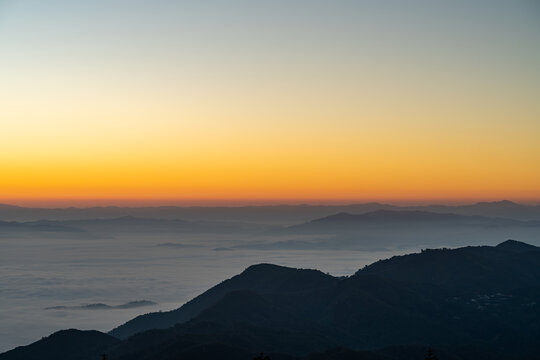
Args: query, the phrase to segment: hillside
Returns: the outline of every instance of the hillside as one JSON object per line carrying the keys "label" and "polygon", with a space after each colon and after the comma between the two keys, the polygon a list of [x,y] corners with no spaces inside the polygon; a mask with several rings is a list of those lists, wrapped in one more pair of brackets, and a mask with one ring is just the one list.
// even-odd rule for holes
{"label": "hillside", "polygon": [[[268,264],[255,265],[198,296],[177,310],[140,316],[113,330],[111,334],[125,340],[109,345],[107,350],[112,359],[135,360],[211,359],[216,356],[225,359],[251,358],[261,351],[271,353],[273,359],[388,359],[403,360],[416,359],[428,346],[435,347],[441,360],[498,359],[531,359],[539,353],[540,321],[540,248],[511,240],[498,245],[426,250],[420,253],[398,256],[369,265],[349,277],[336,278],[315,270],[294,269]],[[12,360],[22,353],[35,354],[41,342],[0,355],[0,360]],[[88,346],[88,354],[96,348]],[[55,358],[44,355],[43,360]]]}
{"label": "hillside", "polygon": [[310,291],[315,288],[332,286],[338,280],[317,270],[301,270],[282,267],[270,264],[260,264],[249,267],[242,273],[214,287],[188,302],[180,308],[172,311],[146,314],[135,318],[112,330],[110,334],[119,338],[126,338],[135,333],[149,329],[167,328],[181,322],[185,322],[195,317],[205,309],[215,304],[226,294],[233,291],[249,289],[258,293],[276,293],[306,290]]}
{"label": "hillside", "polygon": [[[89,360],[100,359],[101,354],[114,345],[119,343],[119,340],[109,335],[96,331],[84,331],[72,329],[57,332],[30,345],[16,348],[0,355],[0,359],[27,360],[62,359],[67,358],[75,360]],[[63,354],[67,355],[65,358]]]}

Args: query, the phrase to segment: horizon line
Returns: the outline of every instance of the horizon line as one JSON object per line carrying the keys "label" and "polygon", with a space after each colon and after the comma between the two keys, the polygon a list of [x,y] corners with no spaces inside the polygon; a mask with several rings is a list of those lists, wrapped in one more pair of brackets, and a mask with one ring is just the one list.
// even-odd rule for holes
{"label": "horizon line", "polygon": [[172,199],[100,198],[73,198],[69,199],[31,198],[27,199],[0,199],[0,205],[27,208],[83,208],[106,207],[129,207],[133,208],[156,207],[246,207],[295,206],[343,206],[375,203],[383,205],[404,206],[414,206],[445,205],[450,206],[469,205],[481,203],[491,203],[510,202],[523,205],[540,205],[540,199],[474,198],[436,198],[424,199],[420,198],[400,199],[285,199]]}

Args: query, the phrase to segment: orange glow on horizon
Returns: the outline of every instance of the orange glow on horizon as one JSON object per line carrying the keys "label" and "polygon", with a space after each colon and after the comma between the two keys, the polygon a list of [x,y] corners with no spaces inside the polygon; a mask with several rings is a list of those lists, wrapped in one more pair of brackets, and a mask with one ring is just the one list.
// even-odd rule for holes
{"label": "orange glow on horizon", "polygon": [[[97,1],[104,11],[87,12],[86,2],[69,2],[70,6],[17,5],[1,19],[0,88],[0,202],[46,204],[155,203],[199,203],[203,204],[383,201],[463,201],[508,199],[533,202],[540,198],[540,89],[538,21],[518,6],[503,3],[505,22],[484,16],[479,6],[476,21],[471,21],[471,7],[456,3],[455,23],[437,11],[430,18],[410,10],[410,6],[395,2],[398,7],[347,3],[360,11],[344,11],[339,2],[326,4],[337,16],[330,16],[320,7],[291,6],[291,12],[280,11],[272,1],[255,6],[268,9],[247,14],[241,5],[232,26],[219,26],[225,13],[208,11],[204,2],[167,2],[163,18],[152,18],[159,7],[143,1],[129,8],[138,16],[126,16],[124,7]],[[188,4],[201,12],[181,11]],[[177,11],[165,11],[169,5]]]}
{"label": "orange glow on horizon", "polygon": [[[267,206],[290,205],[344,205],[370,203],[377,203],[401,206],[442,205],[466,205],[481,202],[493,202],[502,201],[503,198],[488,197],[484,198],[414,198],[401,197],[391,198],[288,198],[281,199],[273,198],[256,199],[252,198],[88,198],[67,197],[63,198],[0,198],[0,204],[27,207],[56,207],[60,208],[67,207],[83,207],[119,206],[134,207],[175,206],[184,207],[195,206],[207,207]],[[512,198],[508,200],[521,204],[530,205],[540,205],[540,198]]]}

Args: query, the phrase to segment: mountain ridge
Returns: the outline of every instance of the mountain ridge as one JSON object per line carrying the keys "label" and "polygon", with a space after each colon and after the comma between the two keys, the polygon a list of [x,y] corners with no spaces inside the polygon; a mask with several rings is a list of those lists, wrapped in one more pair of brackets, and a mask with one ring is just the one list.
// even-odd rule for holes
{"label": "mountain ridge", "polygon": [[12,205],[0,206],[0,218],[8,220],[27,221],[44,219],[53,220],[62,220],[86,218],[111,218],[129,215],[145,217],[153,217],[173,219],[180,218],[187,220],[198,220],[239,221],[274,223],[287,223],[292,224],[341,212],[362,213],[377,210],[423,210],[437,212],[447,212],[465,215],[483,215],[493,217],[504,217],[521,220],[540,220],[540,205],[530,205],[520,204],[506,200],[490,202],[478,202],[473,204],[457,205],[421,205],[401,206],[374,202],[339,205],[288,205],[224,206],[149,206],[137,207],[105,206],[81,208],[76,207],[60,208],[35,208]]}
{"label": "mountain ridge", "polygon": [[[268,264],[257,264],[249,267],[240,274],[219,284],[190,301],[180,308],[169,312],[142,315],[111,331],[111,335],[124,338],[134,331],[140,331],[144,330],[143,322],[151,319],[154,327],[161,323],[156,317],[169,318],[162,327],[172,326],[173,321],[186,321],[198,315],[204,308],[213,304],[222,296],[230,291],[248,289],[254,289],[259,293],[286,293],[293,290],[301,294],[300,289],[294,285],[301,277],[304,291],[314,291],[338,287],[343,279],[330,276],[316,270],[300,270]],[[441,270],[437,281],[454,277],[459,274],[461,279],[467,279],[467,274],[462,271],[457,273],[455,269],[464,268],[464,264],[476,271],[481,268],[483,276],[479,280],[475,278],[466,286],[462,285],[468,290],[477,286],[476,281],[490,279],[489,287],[496,280],[499,273],[506,280],[503,285],[510,288],[517,283],[512,276],[506,274],[506,268],[497,273],[488,272],[482,267],[498,261],[504,266],[515,261],[515,257],[519,256],[527,260],[526,265],[534,266],[537,254],[533,250],[533,258],[529,259],[526,253],[521,252],[517,254],[513,251],[506,251],[503,247],[479,246],[454,249],[427,250],[423,252],[394,257],[376,262],[360,270],[351,277],[357,276],[374,275],[393,281],[402,282],[403,278],[399,276],[388,277],[386,264],[390,263],[394,266],[406,266],[408,262],[418,263],[418,259],[432,259],[417,269],[413,267],[407,271],[427,272],[431,277],[435,276],[432,266],[439,266]],[[451,256],[452,262],[456,259],[462,261],[448,264],[439,261],[441,255],[445,257]],[[540,279],[540,268],[535,267],[534,279]],[[428,279],[416,283],[430,285],[435,281]],[[485,257],[489,257],[496,254],[495,260],[486,262]],[[395,274],[407,274],[404,270],[398,269]],[[540,248],[520,242],[534,249]],[[531,281],[530,277],[525,277],[522,281]],[[517,263],[517,272],[523,263]],[[289,274],[295,274],[296,279],[292,279]],[[282,280],[283,276],[288,277],[287,281]],[[508,256],[510,261],[502,261]],[[452,284],[450,280],[445,280],[447,284]],[[131,330],[128,325],[136,325]],[[470,259],[474,255],[474,262]]]}
{"label": "mountain ridge", "polygon": [[[495,246],[469,246],[452,249],[431,249],[378,261],[347,277],[335,277],[312,269],[298,269],[265,263],[250,266],[239,274],[213,287],[172,312],[145,314],[113,330],[110,334],[124,338],[106,346],[106,351],[116,360],[212,359],[216,356],[226,359],[250,358],[260,351],[273,354],[271,359],[324,359],[328,356],[335,360],[361,360],[372,359],[413,360],[420,348],[434,347],[440,350],[441,360],[531,359],[540,349],[537,340],[540,336],[540,247],[509,239]],[[20,355],[27,353],[34,354],[39,342],[0,355],[0,360],[38,359]],[[61,354],[50,349],[52,357],[42,356],[41,360],[56,359]],[[338,347],[346,349],[342,351],[327,350]],[[68,335],[63,341],[72,341]]]}

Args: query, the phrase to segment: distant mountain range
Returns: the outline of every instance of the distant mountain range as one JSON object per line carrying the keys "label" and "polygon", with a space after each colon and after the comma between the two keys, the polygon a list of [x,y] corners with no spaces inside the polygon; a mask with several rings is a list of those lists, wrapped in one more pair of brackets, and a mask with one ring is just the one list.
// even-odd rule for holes
{"label": "distant mountain range", "polygon": [[79,233],[83,231],[78,228],[66,225],[59,223],[53,223],[45,221],[19,222],[11,221],[0,221],[0,236],[7,234],[28,233]]}
{"label": "distant mountain range", "polygon": [[239,233],[263,231],[268,226],[245,223],[227,222],[218,222],[202,221],[196,222],[177,219],[167,219],[145,218],[130,216],[125,216],[117,218],[104,218],[68,220],[43,220],[23,222],[9,221],[0,221],[0,234],[38,232],[66,232],[77,233],[110,234],[127,232],[132,233],[148,233],[153,234],[166,232],[175,233]]}
{"label": "distant mountain range", "polygon": [[[430,221],[460,223],[464,222],[473,223],[488,224],[488,225],[501,223],[510,225],[523,223],[524,221],[513,220],[509,219],[488,217],[476,215],[462,215],[451,213],[443,213],[413,210],[404,210],[400,211],[394,210],[379,210],[361,214],[340,213],[311,221],[312,223],[329,222],[364,222],[387,221],[398,221],[421,222]],[[539,220],[536,225],[540,224]]]}
{"label": "distant mountain range", "polygon": [[505,200],[496,202],[484,202],[468,205],[453,206],[447,205],[399,206],[377,203],[352,204],[348,205],[286,205],[264,206],[216,207],[178,207],[172,206],[150,207],[100,207],[78,208],[73,207],[65,208],[30,208],[0,204],[0,219],[16,221],[32,221],[44,219],[53,220],[66,220],[108,218],[116,218],[128,216],[162,219],[183,219],[187,221],[222,221],[245,222],[291,225],[343,212],[347,213],[358,214],[380,210],[389,210],[424,211],[440,213],[451,213],[470,216],[475,215],[523,220],[540,220],[540,205],[524,205]]}
{"label": "distant mountain range", "polygon": [[[353,249],[370,249],[390,247],[409,247],[424,244],[448,244],[454,246],[469,243],[475,238],[479,244],[492,239],[518,237],[533,242],[540,237],[540,220],[519,220],[507,218],[401,209],[402,210],[378,210],[357,214],[343,212],[288,226],[227,221],[189,221],[181,219],[146,218],[128,215],[116,218],[98,218],[67,220],[43,220],[24,222],[0,221],[0,236],[4,236],[39,232],[71,234],[73,237],[108,236],[119,233],[156,234],[162,233],[239,234],[259,235],[275,241],[254,241],[246,242],[223,249],[231,250],[241,248],[260,250]],[[186,247],[186,244],[165,243],[164,246]],[[310,239],[300,238],[296,235],[309,235]]]}
{"label": "distant mountain range", "polygon": [[471,246],[454,249],[427,249],[419,253],[395,257],[373,263],[348,277],[334,277],[316,270],[296,269],[268,264],[253,265],[240,274],[213,287],[176,310],[142,315],[105,334],[72,330],[57,333],[25,347],[20,347],[0,355],[0,360],[27,359],[97,359],[105,351],[111,360],[212,359],[250,359],[260,352],[269,353],[272,359],[395,360],[421,359],[425,350],[431,346],[441,360],[539,359],[540,349],[540,248],[521,242],[509,240],[495,246]]}
{"label": "distant mountain range", "polygon": [[286,227],[275,228],[264,232],[270,236],[274,236],[274,241],[254,242],[238,245],[241,248],[264,250],[324,250],[339,249],[362,250],[381,250],[387,248],[412,248],[420,246],[437,246],[441,244],[448,246],[457,246],[465,244],[480,244],[510,237],[519,237],[535,243],[540,240],[540,221],[534,220],[527,221],[503,218],[498,218],[475,215],[463,215],[414,210],[377,210],[361,214],[340,213]]}
{"label": "distant mountain range", "polygon": [[331,228],[345,230],[372,225],[389,224],[398,224],[402,225],[407,224],[414,226],[431,224],[437,226],[443,225],[448,226],[468,226],[491,227],[540,227],[540,221],[526,221],[504,218],[497,218],[475,215],[462,215],[451,213],[443,213],[413,210],[409,211],[405,210],[398,211],[394,210],[378,210],[376,211],[360,214],[340,213],[313,220],[308,223],[289,227],[289,230],[306,230],[319,232]]}

